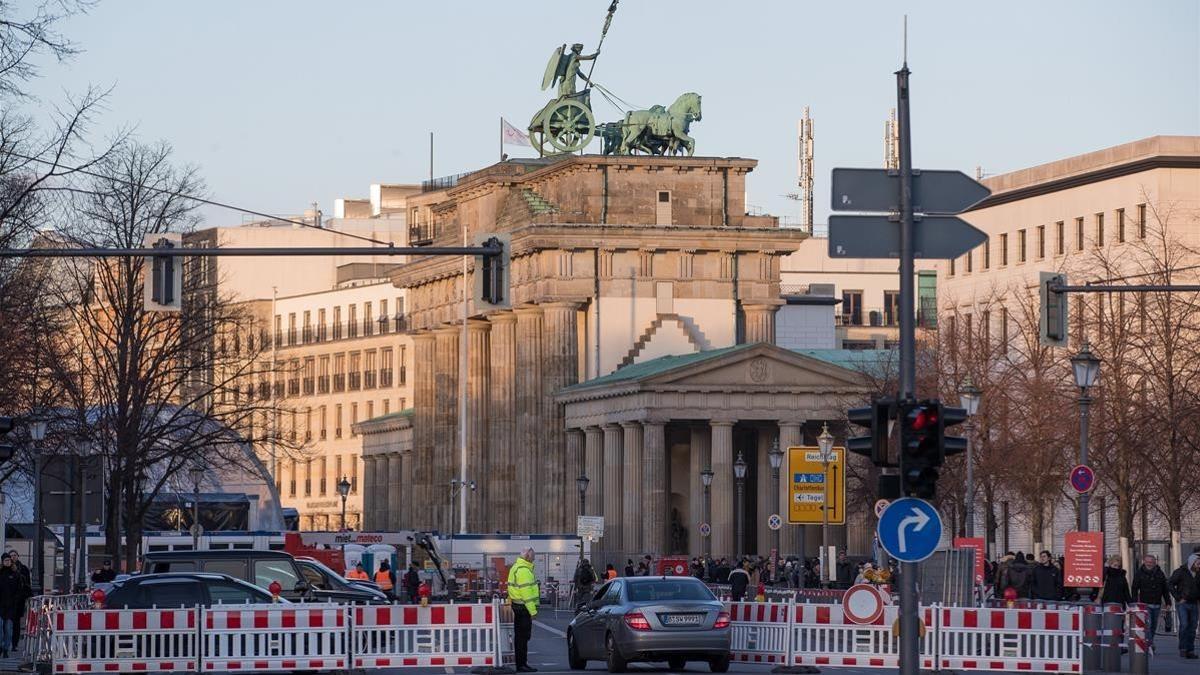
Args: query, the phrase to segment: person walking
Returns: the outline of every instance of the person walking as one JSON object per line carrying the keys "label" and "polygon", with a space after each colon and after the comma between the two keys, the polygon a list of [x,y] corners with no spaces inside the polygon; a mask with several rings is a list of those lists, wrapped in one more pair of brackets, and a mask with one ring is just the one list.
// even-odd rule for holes
{"label": "person walking", "polygon": [[751,581],[749,571],[745,568],[750,564],[745,562],[730,572],[728,577],[731,588],[731,597],[733,602],[739,602],[743,600]]}
{"label": "person walking", "polygon": [[835,581],[839,587],[843,587],[848,588],[854,582],[856,574],[856,567],[854,563],[850,561],[845,550],[838,552],[837,561],[834,569],[836,576]]}
{"label": "person walking", "polygon": [[0,657],[7,658],[14,647],[13,641],[14,625],[20,621],[24,603],[22,579],[8,553],[0,555]]}
{"label": "person walking", "polygon": [[392,599],[396,597],[394,592],[396,583],[395,573],[391,570],[389,562],[383,559],[374,577],[374,581],[387,596]]}
{"label": "person walking", "polygon": [[634,564],[632,559],[628,559],[624,568],[624,577],[631,577],[636,575]]}
{"label": "person walking", "polygon": [[117,577],[115,570],[113,570],[111,561],[107,559],[103,561],[101,568],[96,570],[91,576],[91,580],[93,584],[106,583],[111,583]]}
{"label": "person walking", "polygon": [[13,629],[12,648],[16,649],[20,644],[24,622],[25,607],[29,599],[33,597],[32,586],[32,577],[30,568],[22,563],[17,551],[10,549],[7,552],[21,581],[21,588],[18,619],[14,624]]}
{"label": "person walking", "polygon": [[1103,580],[1103,587],[1100,597],[1100,604],[1117,603],[1124,609],[1130,600],[1131,595],[1126,573],[1122,566],[1121,558],[1117,555],[1111,555],[1108,560],[1104,569]]}
{"label": "person walking", "polygon": [[594,585],[597,579],[593,568],[589,559],[583,559],[577,569],[574,578],[575,594],[574,606],[577,607],[589,601],[594,591]]}
{"label": "person walking", "polygon": [[1180,656],[1189,659],[1198,659],[1195,646],[1197,624],[1200,619],[1200,553],[1193,553],[1187,559],[1186,563],[1173,572],[1168,581],[1169,589],[1175,604],[1178,621],[1178,645]]}
{"label": "person walking", "polygon": [[528,664],[528,643],[531,637],[533,616],[537,616],[540,594],[533,564],[535,554],[533,548],[527,548],[514,563],[509,572],[507,584],[508,595],[514,614],[514,646],[516,671],[524,673],[537,671]]}
{"label": "person walking", "polygon": [[1050,552],[1042,551],[1039,555],[1038,563],[1033,567],[1031,583],[1031,597],[1035,599],[1057,601],[1062,599],[1063,586],[1060,572],[1054,564]]}
{"label": "person walking", "polygon": [[1001,575],[1001,580],[999,586],[1002,591],[1013,588],[1018,598],[1029,598],[1032,572],[1030,567],[1026,562],[1023,552],[1018,552],[1005,568]]}
{"label": "person walking", "polygon": [[1135,571],[1131,588],[1132,600],[1146,605],[1148,609],[1148,620],[1147,639],[1151,650],[1153,650],[1157,624],[1161,611],[1165,605],[1169,609],[1171,598],[1166,577],[1159,565],[1155,556],[1147,554],[1143,558],[1142,565]]}
{"label": "person walking", "polygon": [[418,569],[415,564],[410,564],[403,577],[404,588],[407,599],[410,604],[419,604],[419,593],[421,581]]}

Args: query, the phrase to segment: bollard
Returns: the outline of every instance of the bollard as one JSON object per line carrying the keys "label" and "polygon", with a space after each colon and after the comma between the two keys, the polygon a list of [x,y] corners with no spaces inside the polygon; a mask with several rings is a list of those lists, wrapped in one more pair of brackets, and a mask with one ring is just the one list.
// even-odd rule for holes
{"label": "bollard", "polygon": [[1148,666],[1149,658],[1148,651],[1147,628],[1149,613],[1147,605],[1139,603],[1134,603],[1129,605],[1128,613],[1130,626],[1129,637],[1130,672],[1136,675],[1148,675]]}
{"label": "bollard", "polygon": [[1099,608],[1091,605],[1085,605],[1080,608],[1082,615],[1082,628],[1083,632],[1082,653],[1082,668],[1084,672],[1094,672],[1100,670],[1099,646],[1101,621]]}
{"label": "bollard", "polygon": [[1101,666],[1104,671],[1114,673],[1122,671],[1121,647],[1124,640],[1124,615],[1119,604],[1112,603],[1104,606],[1101,622],[1102,638]]}

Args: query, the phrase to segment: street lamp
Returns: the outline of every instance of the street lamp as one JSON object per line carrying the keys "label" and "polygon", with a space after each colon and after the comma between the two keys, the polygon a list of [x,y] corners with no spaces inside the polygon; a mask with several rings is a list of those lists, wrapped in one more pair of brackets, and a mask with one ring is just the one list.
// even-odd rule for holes
{"label": "street lamp", "polygon": [[343,476],[336,486],[337,491],[341,498],[341,531],[347,531],[346,518],[346,508],[347,498],[351,488],[351,484],[347,478]]}
{"label": "street lamp", "polygon": [[200,484],[205,474],[205,468],[198,463],[194,463],[188,471],[193,484],[193,523],[191,529],[193,541],[193,549],[198,551],[201,531],[199,517],[199,510]]}
{"label": "street lamp", "polygon": [[44,550],[45,546],[42,507],[42,485],[43,459],[41,444],[44,440],[47,430],[47,422],[40,419],[35,419],[30,422],[29,430],[35,462],[35,468],[34,487],[35,491],[34,510],[34,520],[35,530],[32,575],[32,594],[38,596],[43,594],[44,562]]}
{"label": "street lamp", "polygon": [[827,424],[823,424],[822,432],[817,438],[820,455],[823,467],[823,487],[822,510],[823,519],[822,530],[822,541],[820,571],[820,580],[823,587],[828,587],[829,581],[829,574],[828,565],[825,559],[828,555],[828,505],[829,497],[828,484],[829,464],[833,458],[832,451],[834,440],[834,436],[828,432]]}
{"label": "street lamp", "polygon": [[[776,438],[772,441],[772,445],[768,455],[772,472],[774,487],[774,494],[778,495],[781,489],[780,482],[780,469],[784,453],[781,449],[778,438]],[[781,526],[773,531],[774,546],[775,552],[772,562],[775,566],[775,578],[777,582],[779,578],[781,570],[780,558],[781,554],[781,539],[782,523]],[[774,500],[778,505],[778,499]]]}
{"label": "street lamp", "polygon": [[[1091,352],[1089,342],[1085,339],[1080,351],[1070,359],[1072,364],[1075,383],[1080,390],[1078,401],[1080,413],[1080,440],[1078,461],[1080,465],[1088,466],[1089,408],[1092,400],[1088,392],[1089,388],[1095,385],[1099,377],[1101,360]],[[1089,531],[1088,514],[1089,493],[1083,492],[1078,496],[1079,512],[1079,531]]]}
{"label": "street lamp", "polygon": [[974,537],[974,510],[975,496],[973,450],[973,418],[977,414],[981,396],[981,392],[972,382],[968,374],[964,380],[959,392],[961,403],[967,414],[966,482],[965,511],[965,533],[967,537]]}
{"label": "street lamp", "polygon": [[576,485],[579,497],[579,515],[586,515],[586,495],[590,480],[585,474],[582,474],[576,478]]}
{"label": "street lamp", "polygon": [[703,489],[703,512],[704,522],[709,525],[710,531],[709,536],[702,536],[704,553],[706,558],[711,558],[712,553],[711,548],[711,500],[710,491],[714,473],[710,468],[707,467],[700,472]]}
{"label": "street lamp", "polygon": [[86,544],[86,531],[84,514],[85,506],[85,468],[80,462],[88,462],[92,449],[92,440],[82,431],[74,438],[74,450],[70,460],[70,478],[67,492],[70,509],[66,517],[74,522],[72,529],[73,540],[71,546],[73,550],[67,553],[72,557],[74,575],[66,575],[66,583],[70,585],[72,577],[76,585],[83,585],[86,578],[85,560]]}
{"label": "street lamp", "polygon": [[744,484],[747,467],[742,451],[739,451],[737,458],[733,465],[737,487],[737,557],[739,561],[744,554],[744,538],[745,530],[744,515],[745,511],[744,500]]}

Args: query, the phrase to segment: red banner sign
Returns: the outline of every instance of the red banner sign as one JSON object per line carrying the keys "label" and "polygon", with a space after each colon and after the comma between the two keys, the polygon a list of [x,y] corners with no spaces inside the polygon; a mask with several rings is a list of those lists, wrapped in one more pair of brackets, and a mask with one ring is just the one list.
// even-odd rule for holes
{"label": "red banner sign", "polygon": [[956,537],[953,541],[954,548],[969,548],[975,551],[974,559],[975,579],[976,584],[984,584],[985,569],[986,547],[984,538],[980,537]]}
{"label": "red banner sign", "polygon": [[1103,532],[1067,532],[1065,536],[1065,556],[1064,587],[1098,587],[1102,585],[1104,549]]}

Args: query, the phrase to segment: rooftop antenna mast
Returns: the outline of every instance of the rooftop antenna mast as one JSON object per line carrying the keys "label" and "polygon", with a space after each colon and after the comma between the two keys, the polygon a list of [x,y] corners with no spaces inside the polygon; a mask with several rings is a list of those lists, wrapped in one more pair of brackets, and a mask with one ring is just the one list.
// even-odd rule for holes
{"label": "rooftop antenna mast", "polygon": [[804,106],[803,115],[798,124],[798,185],[800,189],[801,211],[800,215],[802,228],[813,234],[813,204],[814,198],[813,157],[814,142],[813,137],[813,121],[810,116],[809,106]]}

